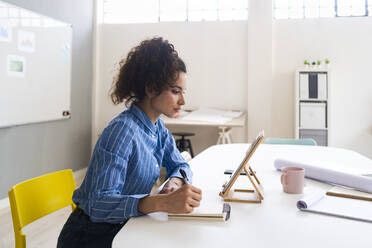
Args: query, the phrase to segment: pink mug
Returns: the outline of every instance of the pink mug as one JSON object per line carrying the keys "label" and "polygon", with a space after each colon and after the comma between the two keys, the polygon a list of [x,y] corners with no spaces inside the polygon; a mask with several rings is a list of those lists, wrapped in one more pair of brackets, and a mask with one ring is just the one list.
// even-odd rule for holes
{"label": "pink mug", "polygon": [[281,182],[283,186],[283,191],[287,193],[296,194],[300,194],[303,192],[304,182],[304,178],[305,172],[304,168],[296,167],[285,167],[281,169],[282,173],[281,178]]}

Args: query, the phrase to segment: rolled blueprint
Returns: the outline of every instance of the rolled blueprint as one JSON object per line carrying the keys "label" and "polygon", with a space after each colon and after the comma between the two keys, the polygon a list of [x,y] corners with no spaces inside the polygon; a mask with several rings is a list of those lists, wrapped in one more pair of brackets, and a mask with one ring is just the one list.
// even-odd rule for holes
{"label": "rolled blueprint", "polygon": [[281,170],[284,167],[292,166],[296,167],[300,167],[305,169],[305,177],[321,181],[330,184],[343,186],[370,193],[372,193],[372,178],[360,175],[347,173],[318,166],[302,163],[280,159],[276,159],[274,162],[274,166],[277,170]]}

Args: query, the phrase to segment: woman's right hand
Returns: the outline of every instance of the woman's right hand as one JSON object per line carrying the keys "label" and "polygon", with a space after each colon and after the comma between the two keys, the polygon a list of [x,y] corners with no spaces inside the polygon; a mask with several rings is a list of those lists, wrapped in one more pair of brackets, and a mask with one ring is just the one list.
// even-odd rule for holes
{"label": "woman's right hand", "polygon": [[188,213],[192,212],[194,208],[200,206],[200,202],[202,198],[202,191],[199,189],[189,184],[185,184],[171,193],[164,194],[150,195],[139,200],[137,209],[141,213],[146,214],[159,211],[171,213]]}
{"label": "woman's right hand", "polygon": [[175,191],[172,192],[168,194],[163,198],[164,202],[164,203],[165,212],[172,213],[188,213],[192,212],[195,207],[199,207],[200,206],[200,202],[202,198],[202,191],[194,186],[190,184],[184,184],[184,185]]}

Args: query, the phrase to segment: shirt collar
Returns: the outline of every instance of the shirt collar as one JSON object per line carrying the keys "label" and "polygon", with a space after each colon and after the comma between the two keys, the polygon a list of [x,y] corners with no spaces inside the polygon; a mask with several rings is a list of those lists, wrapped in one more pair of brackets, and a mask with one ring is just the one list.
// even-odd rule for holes
{"label": "shirt collar", "polygon": [[146,114],[134,103],[132,103],[130,109],[131,113],[133,113],[148,129],[154,133],[156,133],[156,128],[158,120],[157,120],[155,125]]}

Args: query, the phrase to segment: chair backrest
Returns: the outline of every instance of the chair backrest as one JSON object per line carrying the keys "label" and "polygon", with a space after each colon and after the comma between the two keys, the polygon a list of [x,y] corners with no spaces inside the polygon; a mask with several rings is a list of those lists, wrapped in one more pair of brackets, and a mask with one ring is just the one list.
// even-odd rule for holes
{"label": "chair backrest", "polygon": [[266,144],[282,144],[299,145],[307,145],[316,146],[317,144],[315,140],[310,138],[302,139],[295,139],[277,138],[266,138],[264,142]]}
{"label": "chair backrest", "polygon": [[21,230],[23,227],[36,220],[42,217],[67,206],[71,205],[73,210],[75,206],[72,201],[72,196],[73,192],[76,188],[74,177],[71,169],[68,169],[40,176],[20,183],[12,187],[10,191],[8,192],[15,235],[16,247],[26,247],[26,239]]}

